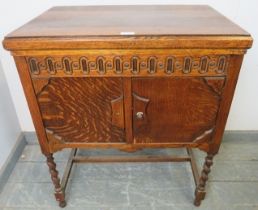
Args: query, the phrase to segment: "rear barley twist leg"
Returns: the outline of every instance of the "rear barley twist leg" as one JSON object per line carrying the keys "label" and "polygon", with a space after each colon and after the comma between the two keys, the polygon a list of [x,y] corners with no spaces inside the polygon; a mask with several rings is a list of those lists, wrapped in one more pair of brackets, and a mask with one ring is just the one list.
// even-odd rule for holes
{"label": "rear barley twist leg", "polygon": [[206,192],[205,190],[205,186],[208,179],[208,174],[210,173],[211,169],[210,169],[213,163],[213,156],[215,155],[209,154],[208,154],[205,159],[205,161],[199,182],[198,186],[196,188],[195,192],[195,196],[194,205],[196,206],[200,206],[201,202],[205,197]]}
{"label": "rear barley twist leg", "polygon": [[58,176],[58,171],[56,169],[56,163],[54,161],[53,154],[48,154],[50,155],[46,155],[47,159],[47,164],[49,168],[49,170],[51,177],[53,183],[55,188],[55,192],[54,194],[56,199],[59,203],[60,208],[61,207],[65,207],[66,205],[65,197],[65,193],[63,191],[61,187],[60,180],[60,178]]}

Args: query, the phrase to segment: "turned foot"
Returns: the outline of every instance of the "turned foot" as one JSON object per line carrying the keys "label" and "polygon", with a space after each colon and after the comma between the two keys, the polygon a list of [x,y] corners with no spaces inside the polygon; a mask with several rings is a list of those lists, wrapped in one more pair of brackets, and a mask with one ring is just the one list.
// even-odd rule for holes
{"label": "turned foot", "polygon": [[59,201],[59,206],[62,208],[64,208],[66,205],[67,204],[65,200],[60,202]]}
{"label": "turned foot", "polygon": [[53,184],[54,184],[55,192],[54,194],[56,199],[59,203],[60,208],[61,207],[65,207],[66,205],[65,197],[65,193],[63,191],[61,187],[59,175],[58,177],[58,171],[56,169],[56,165],[54,161],[53,154],[48,154],[50,155],[46,155],[47,159],[47,164],[49,168],[49,170]]}
{"label": "turned foot", "polygon": [[205,159],[205,161],[199,182],[198,186],[196,188],[195,192],[195,196],[194,205],[196,206],[200,206],[201,202],[205,197],[206,193],[205,189],[206,183],[208,179],[208,174],[210,173],[210,169],[213,163],[213,156],[212,154],[208,154]]}

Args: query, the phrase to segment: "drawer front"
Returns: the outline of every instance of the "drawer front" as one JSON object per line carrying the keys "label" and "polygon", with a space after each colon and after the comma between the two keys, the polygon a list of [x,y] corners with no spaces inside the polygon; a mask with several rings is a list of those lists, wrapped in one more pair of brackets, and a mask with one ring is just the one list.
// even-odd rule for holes
{"label": "drawer front", "polygon": [[41,113],[43,121],[49,140],[58,143],[84,143],[125,142],[123,98],[122,86],[123,84],[122,78],[78,78],[74,77],[62,78],[52,77],[50,78],[43,78],[33,79],[33,83]]}
{"label": "drawer front", "polygon": [[196,143],[207,142],[210,140],[215,128],[215,122],[219,108],[221,95],[225,82],[225,77],[175,77],[171,78],[135,78],[132,80],[133,100],[133,123],[134,143]]}

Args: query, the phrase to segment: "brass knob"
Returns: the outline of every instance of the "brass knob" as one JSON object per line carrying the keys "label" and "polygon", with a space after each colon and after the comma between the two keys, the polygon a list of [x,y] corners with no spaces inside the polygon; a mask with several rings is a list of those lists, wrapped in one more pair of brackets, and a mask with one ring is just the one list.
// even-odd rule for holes
{"label": "brass knob", "polygon": [[143,114],[144,116],[143,112],[137,112],[136,114],[136,118],[139,119],[143,119]]}

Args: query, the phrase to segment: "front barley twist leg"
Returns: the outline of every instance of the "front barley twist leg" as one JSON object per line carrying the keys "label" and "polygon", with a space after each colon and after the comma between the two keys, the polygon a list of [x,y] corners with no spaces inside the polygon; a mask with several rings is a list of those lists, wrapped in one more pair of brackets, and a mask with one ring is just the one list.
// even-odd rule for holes
{"label": "front barley twist leg", "polygon": [[195,192],[195,196],[194,205],[199,206],[200,206],[201,202],[205,197],[206,192],[205,190],[205,186],[208,179],[208,174],[210,173],[211,169],[210,169],[213,163],[213,156],[215,155],[209,154],[208,154],[205,159],[205,161],[199,182],[198,186],[196,188]]}
{"label": "front barley twist leg", "polygon": [[60,207],[65,207],[66,205],[65,197],[65,193],[63,191],[61,187],[60,180],[58,176],[58,171],[56,169],[56,163],[54,161],[53,154],[48,154],[50,155],[46,155],[47,159],[47,164],[49,168],[49,170],[51,177],[53,183],[55,188],[55,197],[58,202]]}

